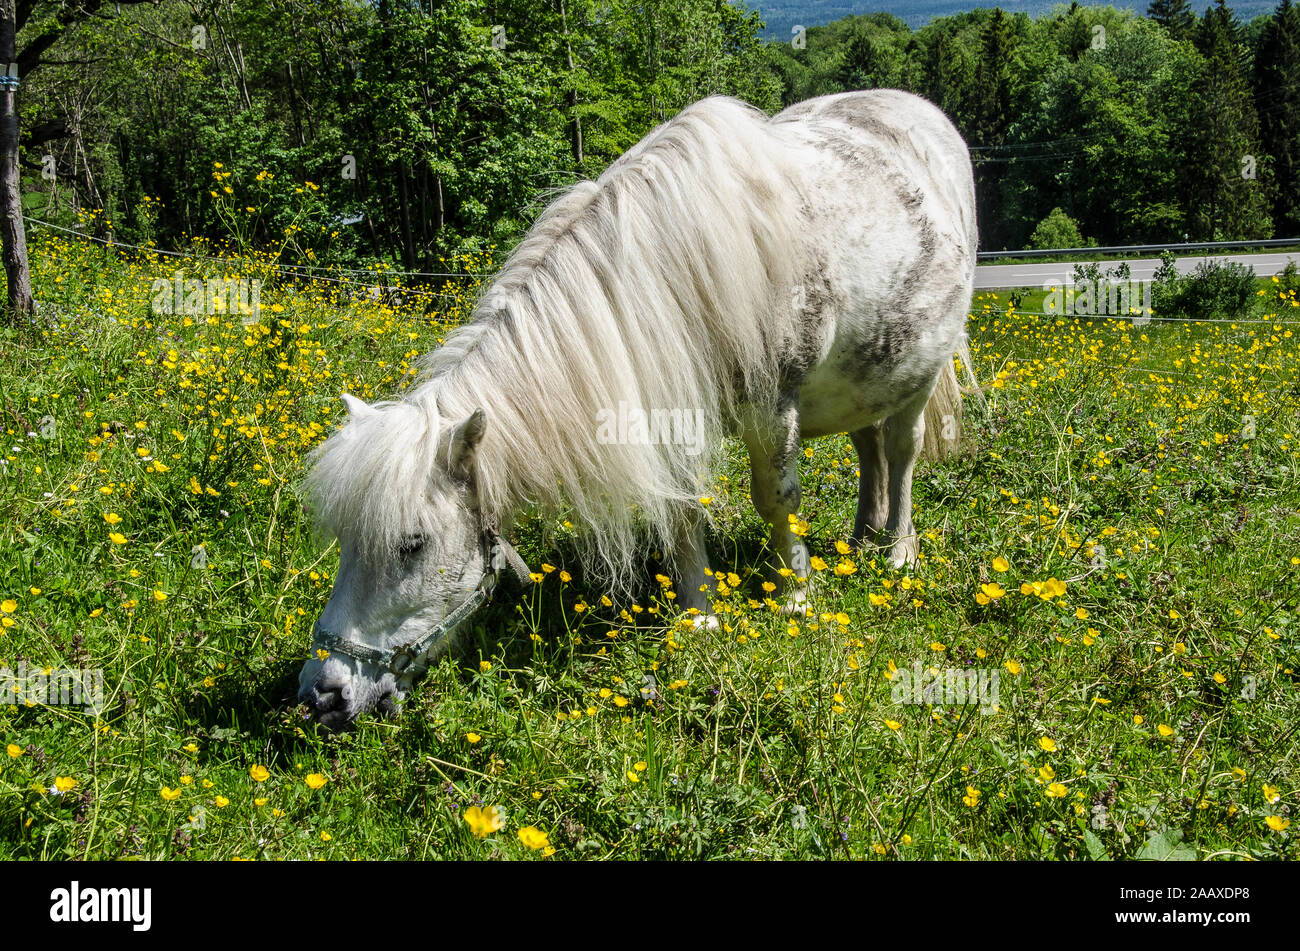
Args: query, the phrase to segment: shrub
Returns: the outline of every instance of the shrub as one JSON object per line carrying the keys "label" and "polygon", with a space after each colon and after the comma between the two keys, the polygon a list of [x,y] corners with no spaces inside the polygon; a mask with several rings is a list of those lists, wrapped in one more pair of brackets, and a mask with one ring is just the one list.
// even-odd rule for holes
{"label": "shrub", "polygon": [[1289,294],[1294,297],[1300,297],[1300,274],[1297,270],[1296,262],[1292,259],[1278,276],[1279,288],[1282,293]]}
{"label": "shrub", "polygon": [[1174,291],[1168,301],[1170,306],[1165,315],[1197,320],[1220,318],[1241,318],[1247,316],[1256,297],[1256,286],[1253,268],[1239,264],[1208,260],[1200,263],[1191,275],[1177,279]]}
{"label": "shrub", "polygon": [[1075,248],[1096,244],[1092,241],[1086,242],[1082,236],[1077,222],[1058,207],[1053,209],[1036,227],[1031,236],[1029,245],[1030,249]]}
{"label": "shrub", "polygon": [[1131,274],[1129,265],[1127,261],[1121,261],[1115,266],[1102,271],[1101,262],[1077,262],[1074,267],[1073,276],[1075,284],[1101,282],[1105,280],[1114,283],[1126,283],[1130,280]]}
{"label": "shrub", "polygon": [[1101,268],[1099,262],[1091,261],[1093,262],[1079,262],[1074,265],[1073,273],[1073,277],[1075,284],[1089,283],[1101,280],[1102,276]]}
{"label": "shrub", "polygon": [[1179,278],[1179,273],[1176,266],[1176,256],[1172,251],[1166,250],[1160,254],[1161,263],[1153,273],[1153,281],[1158,285],[1169,287],[1175,286]]}

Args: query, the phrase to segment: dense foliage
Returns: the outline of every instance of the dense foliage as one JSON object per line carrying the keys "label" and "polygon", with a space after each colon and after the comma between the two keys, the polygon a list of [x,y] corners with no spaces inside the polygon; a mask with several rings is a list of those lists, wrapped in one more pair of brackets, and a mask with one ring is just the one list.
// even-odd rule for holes
{"label": "dense foliage", "polygon": [[1183,1],[1153,6],[1150,19],[1106,6],[1060,8],[1054,16],[1038,18],[983,9],[937,20],[914,32],[888,13],[854,17],[808,31],[805,50],[772,45],[787,102],[849,88],[900,87],[920,93],[943,107],[967,138],[976,164],[982,248],[1028,247],[1035,230],[1057,210],[1076,220],[1084,236],[1106,244],[1256,238],[1297,233],[1297,151],[1300,133],[1300,11],[1285,0],[1274,14],[1243,27],[1221,1],[1198,20]]}
{"label": "dense foliage", "polygon": [[[1146,18],[1107,6],[1070,5],[1038,19],[987,8],[941,18],[915,31],[888,13],[849,17],[787,40],[762,41],[759,14],[723,0],[375,0],[200,0],[192,5],[162,0],[100,12],[61,31],[22,84],[27,206],[32,216],[68,225],[89,209],[103,209],[96,226],[133,242],[235,234],[252,247],[282,246],[286,260],[384,260],[409,269],[440,271],[439,257],[511,243],[555,190],[599,171],[656,124],[703,95],[726,92],[771,111],[807,97],[855,88],[902,87],[925,95],[945,109],[968,139],[977,165],[982,247],[1028,247],[1070,218],[1084,240],[1104,244],[1293,236],[1300,226],[1300,9],[1284,0],[1273,14],[1243,25],[1222,0],[1197,17],[1184,0],[1156,0]],[[30,49],[62,7],[50,0],[34,0],[18,44]],[[227,171],[257,187],[236,192],[223,176]]]}

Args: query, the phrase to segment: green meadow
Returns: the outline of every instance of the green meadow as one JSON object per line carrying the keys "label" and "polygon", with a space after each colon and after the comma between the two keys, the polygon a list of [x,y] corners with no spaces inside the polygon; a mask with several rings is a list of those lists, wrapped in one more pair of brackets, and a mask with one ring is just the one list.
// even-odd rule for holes
{"label": "green meadow", "polygon": [[[807,444],[801,517],[814,562],[812,615],[783,616],[764,585],[765,530],[751,507],[744,450],[732,446],[707,500],[718,629],[693,629],[652,551],[633,601],[585,584],[574,554],[575,526],[524,516],[511,533],[540,582],[505,588],[392,720],[365,716],[351,734],[317,736],[296,707],[297,675],[337,566],[337,550],[315,541],[296,490],[306,453],[341,422],[343,390],[371,399],[397,394],[413,380],[412,363],[467,314],[478,279],[392,299],[344,277],[284,288],[266,257],[173,259],[114,251],[34,234],[36,323],[0,330],[0,666],[13,673],[0,732],[0,857],[38,859],[568,859],[749,858],[946,859],[1295,858],[1300,784],[1300,474],[1300,312],[1293,292],[1265,280],[1248,320],[1207,322],[1044,317],[992,294],[973,300],[969,332],[985,403],[968,398],[963,452],[917,468],[914,509],[922,556],[913,570],[892,571],[878,553],[845,546],[856,502],[857,462],[846,436]],[[156,313],[154,283],[176,272],[265,280],[257,320],[216,304],[210,313]],[[103,688],[90,711],[41,688],[68,670]],[[492,259],[478,255],[446,269],[489,275]]]}

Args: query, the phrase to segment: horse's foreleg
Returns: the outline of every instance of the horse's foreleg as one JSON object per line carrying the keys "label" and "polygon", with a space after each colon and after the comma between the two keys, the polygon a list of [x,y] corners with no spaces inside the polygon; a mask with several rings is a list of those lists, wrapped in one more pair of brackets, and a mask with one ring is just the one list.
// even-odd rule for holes
{"label": "horse's foreleg", "polygon": [[856,548],[864,543],[877,544],[885,528],[889,512],[888,477],[889,469],[885,452],[883,424],[877,423],[852,433],[851,438],[859,458],[860,478],[857,512],[850,541]]}
{"label": "horse's foreleg", "polygon": [[751,433],[746,439],[751,465],[751,497],[758,513],[772,528],[772,546],[784,568],[788,568],[794,585],[783,585],[783,576],[772,579],[779,589],[787,591],[786,609],[794,613],[805,613],[807,601],[805,584],[811,570],[808,552],[802,537],[794,531],[790,519],[798,510],[801,496],[797,462],[799,451],[799,434],[797,410],[794,405],[788,405],[777,420],[777,431],[766,439]]}
{"label": "horse's foreleg", "polygon": [[925,429],[924,410],[929,398],[927,390],[920,397],[905,405],[885,421],[883,428],[884,453],[888,472],[888,514],[885,526],[885,535],[892,540],[891,562],[895,568],[914,564],[919,548],[912,521],[912,501],[911,496],[913,469],[923,441]]}
{"label": "horse's foreleg", "polygon": [[696,514],[687,514],[679,521],[674,540],[673,563],[678,582],[677,593],[679,607],[690,614],[694,608],[695,623],[716,626],[718,622],[716,615],[710,614],[706,585],[707,554],[703,519]]}

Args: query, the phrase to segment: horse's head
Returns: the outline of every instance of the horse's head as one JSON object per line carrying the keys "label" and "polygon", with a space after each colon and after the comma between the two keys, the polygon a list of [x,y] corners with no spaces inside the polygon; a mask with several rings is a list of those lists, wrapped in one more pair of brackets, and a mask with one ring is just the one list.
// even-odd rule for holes
{"label": "horse's head", "polygon": [[315,452],[307,488],[319,526],[340,541],[340,563],[333,589],[314,631],[312,654],[301,670],[299,698],[314,719],[332,731],[348,727],[359,713],[377,708],[390,713],[410,683],[394,671],[394,650],[413,643],[431,649],[430,658],[446,650],[446,638],[425,641],[460,608],[472,610],[480,599],[490,564],[476,488],[476,452],[486,427],[481,409],[463,420],[445,422],[423,405],[407,402],[370,405],[346,395],[349,422]]}

